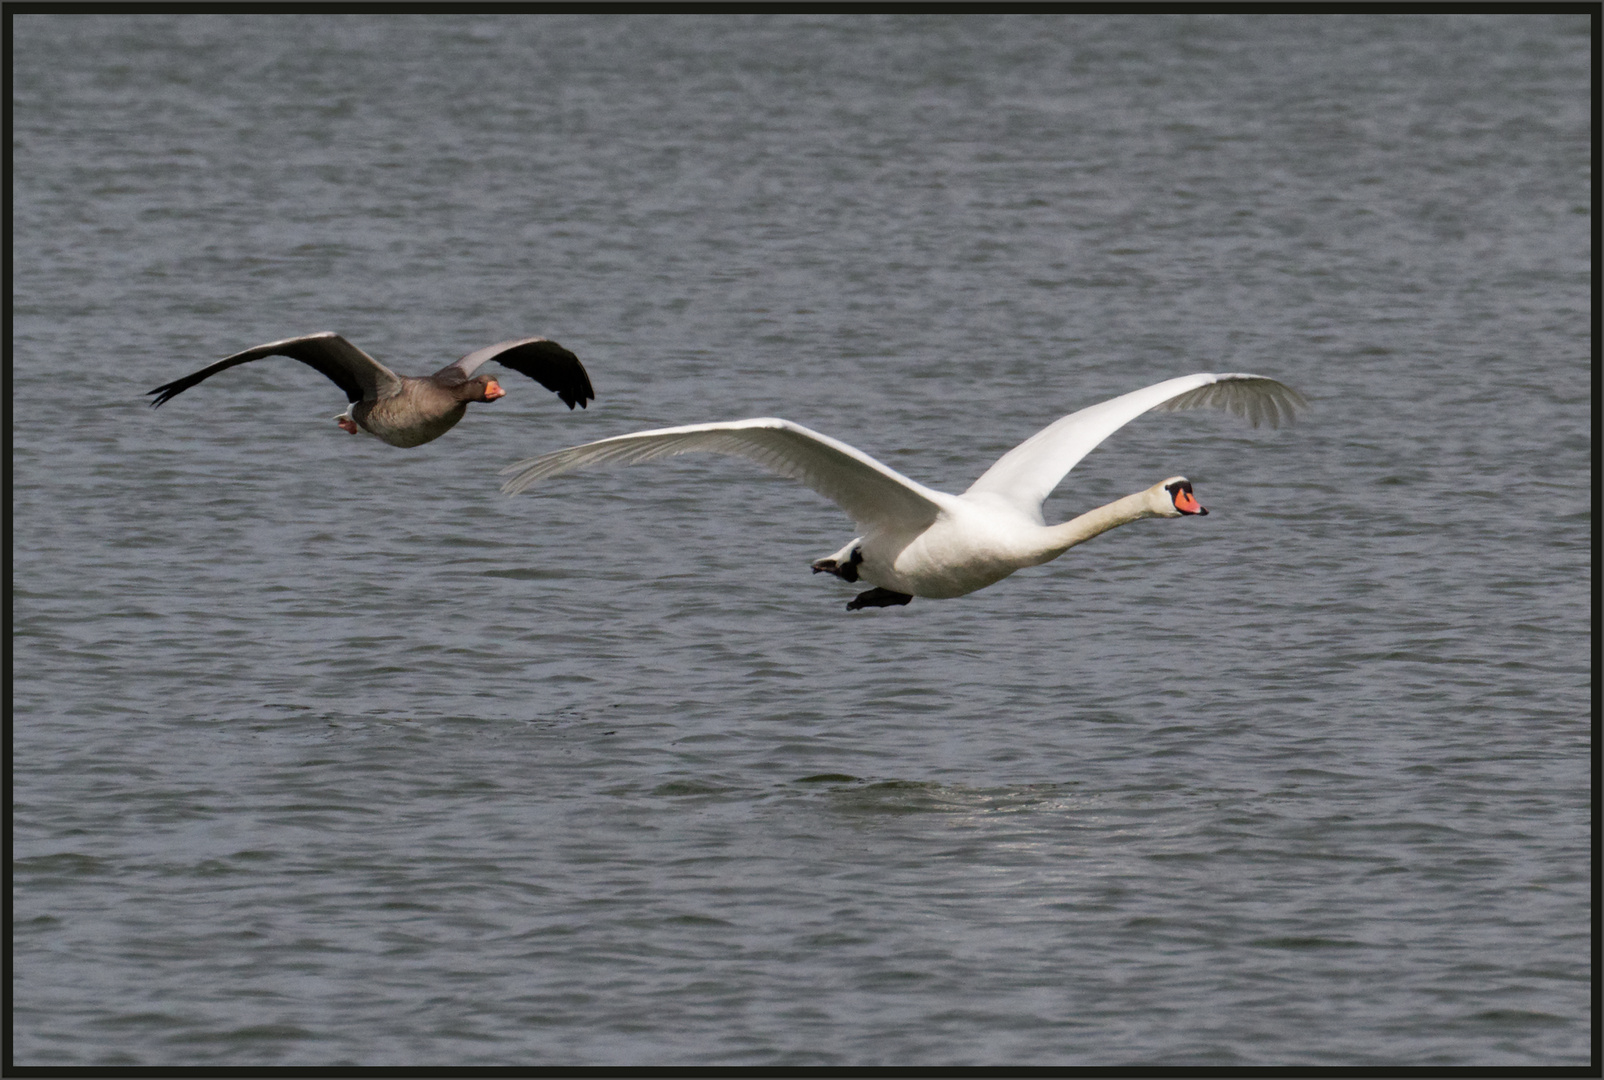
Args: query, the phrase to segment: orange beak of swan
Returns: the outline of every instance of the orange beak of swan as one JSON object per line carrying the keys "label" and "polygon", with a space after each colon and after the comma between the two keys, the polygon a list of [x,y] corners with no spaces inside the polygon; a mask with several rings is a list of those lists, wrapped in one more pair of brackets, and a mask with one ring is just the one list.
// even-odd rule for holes
{"label": "orange beak of swan", "polygon": [[1208,511],[1198,502],[1190,488],[1186,487],[1174,491],[1173,501],[1175,508],[1184,515],[1207,515]]}
{"label": "orange beak of swan", "polygon": [[484,391],[484,399],[486,402],[495,400],[504,396],[506,392],[502,389],[496,381],[492,380],[486,384]]}

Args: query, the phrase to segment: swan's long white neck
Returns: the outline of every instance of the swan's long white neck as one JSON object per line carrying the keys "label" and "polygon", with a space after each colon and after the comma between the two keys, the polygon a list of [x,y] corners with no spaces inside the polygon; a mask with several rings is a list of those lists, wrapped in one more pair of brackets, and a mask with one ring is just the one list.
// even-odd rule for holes
{"label": "swan's long white neck", "polygon": [[1176,516],[1163,483],[1143,491],[1132,494],[1085,513],[1065,523],[1044,527],[1041,562],[1049,561],[1071,548],[1116,527],[1144,518],[1160,516]]}

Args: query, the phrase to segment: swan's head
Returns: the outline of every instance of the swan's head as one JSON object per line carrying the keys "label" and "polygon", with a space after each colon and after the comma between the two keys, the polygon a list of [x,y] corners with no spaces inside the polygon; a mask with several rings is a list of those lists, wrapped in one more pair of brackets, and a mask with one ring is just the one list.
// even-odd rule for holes
{"label": "swan's head", "polygon": [[1152,489],[1156,494],[1161,493],[1159,499],[1161,503],[1160,516],[1173,517],[1195,515],[1207,515],[1208,511],[1196,500],[1191,483],[1184,477],[1177,476],[1168,479]]}
{"label": "swan's head", "polygon": [[469,383],[470,387],[477,383],[479,388],[477,396],[472,397],[468,400],[490,402],[505,396],[506,392],[492,376],[480,376]]}

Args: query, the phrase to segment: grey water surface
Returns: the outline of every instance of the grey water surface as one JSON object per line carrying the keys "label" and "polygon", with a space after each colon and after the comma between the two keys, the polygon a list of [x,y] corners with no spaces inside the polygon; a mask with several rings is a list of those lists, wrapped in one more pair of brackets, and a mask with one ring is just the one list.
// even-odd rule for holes
{"label": "grey water surface", "polygon": [[[16,1065],[1587,1065],[1590,1056],[1591,844],[1590,26],[1586,15],[1018,16],[283,15],[14,14],[11,658],[13,663],[12,1051]],[[850,442],[927,485],[959,492],[1004,451],[1061,414],[1165,378],[1201,370],[1267,373],[1303,391],[1313,408],[1279,431],[1211,411],[1141,417],[1082,462],[1046,506],[1054,521],[1184,473],[1211,515],[1136,523],[966,598],[847,613],[855,588],[807,569],[854,534],[833,504],[745,462],[703,456],[562,478],[507,499],[496,472],[521,457],[646,427],[777,414]],[[145,391],[249,345],[327,328],[413,374],[500,339],[544,333],[583,357],[599,399],[574,413],[521,375],[438,442],[406,451],[337,430],[338,389],[290,359],[231,369],[152,412]]]}

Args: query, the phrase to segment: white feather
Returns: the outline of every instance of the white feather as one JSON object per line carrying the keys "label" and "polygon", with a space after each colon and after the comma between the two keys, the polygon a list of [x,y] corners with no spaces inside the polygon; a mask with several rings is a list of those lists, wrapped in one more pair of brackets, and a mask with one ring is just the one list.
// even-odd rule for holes
{"label": "white feather", "polygon": [[1215,406],[1276,427],[1307,402],[1297,392],[1274,380],[1257,375],[1200,373],[1166,381],[1083,409],[1056,421],[1003,456],[960,497],[926,488],[850,445],[779,418],[762,418],[681,426],[614,437],[520,461],[502,470],[504,493],[517,494],[540,480],[587,467],[638,463],[697,450],[741,457],[801,482],[840,505],[866,534],[813,566],[878,586],[900,604],[910,596],[952,597],[982,588],[1025,566],[1040,564],[1111,528],[1146,517],[1204,515],[1184,477],[1173,477],[1058,526],[1044,525],[1040,504],[1075,464],[1112,433],[1146,411]]}

